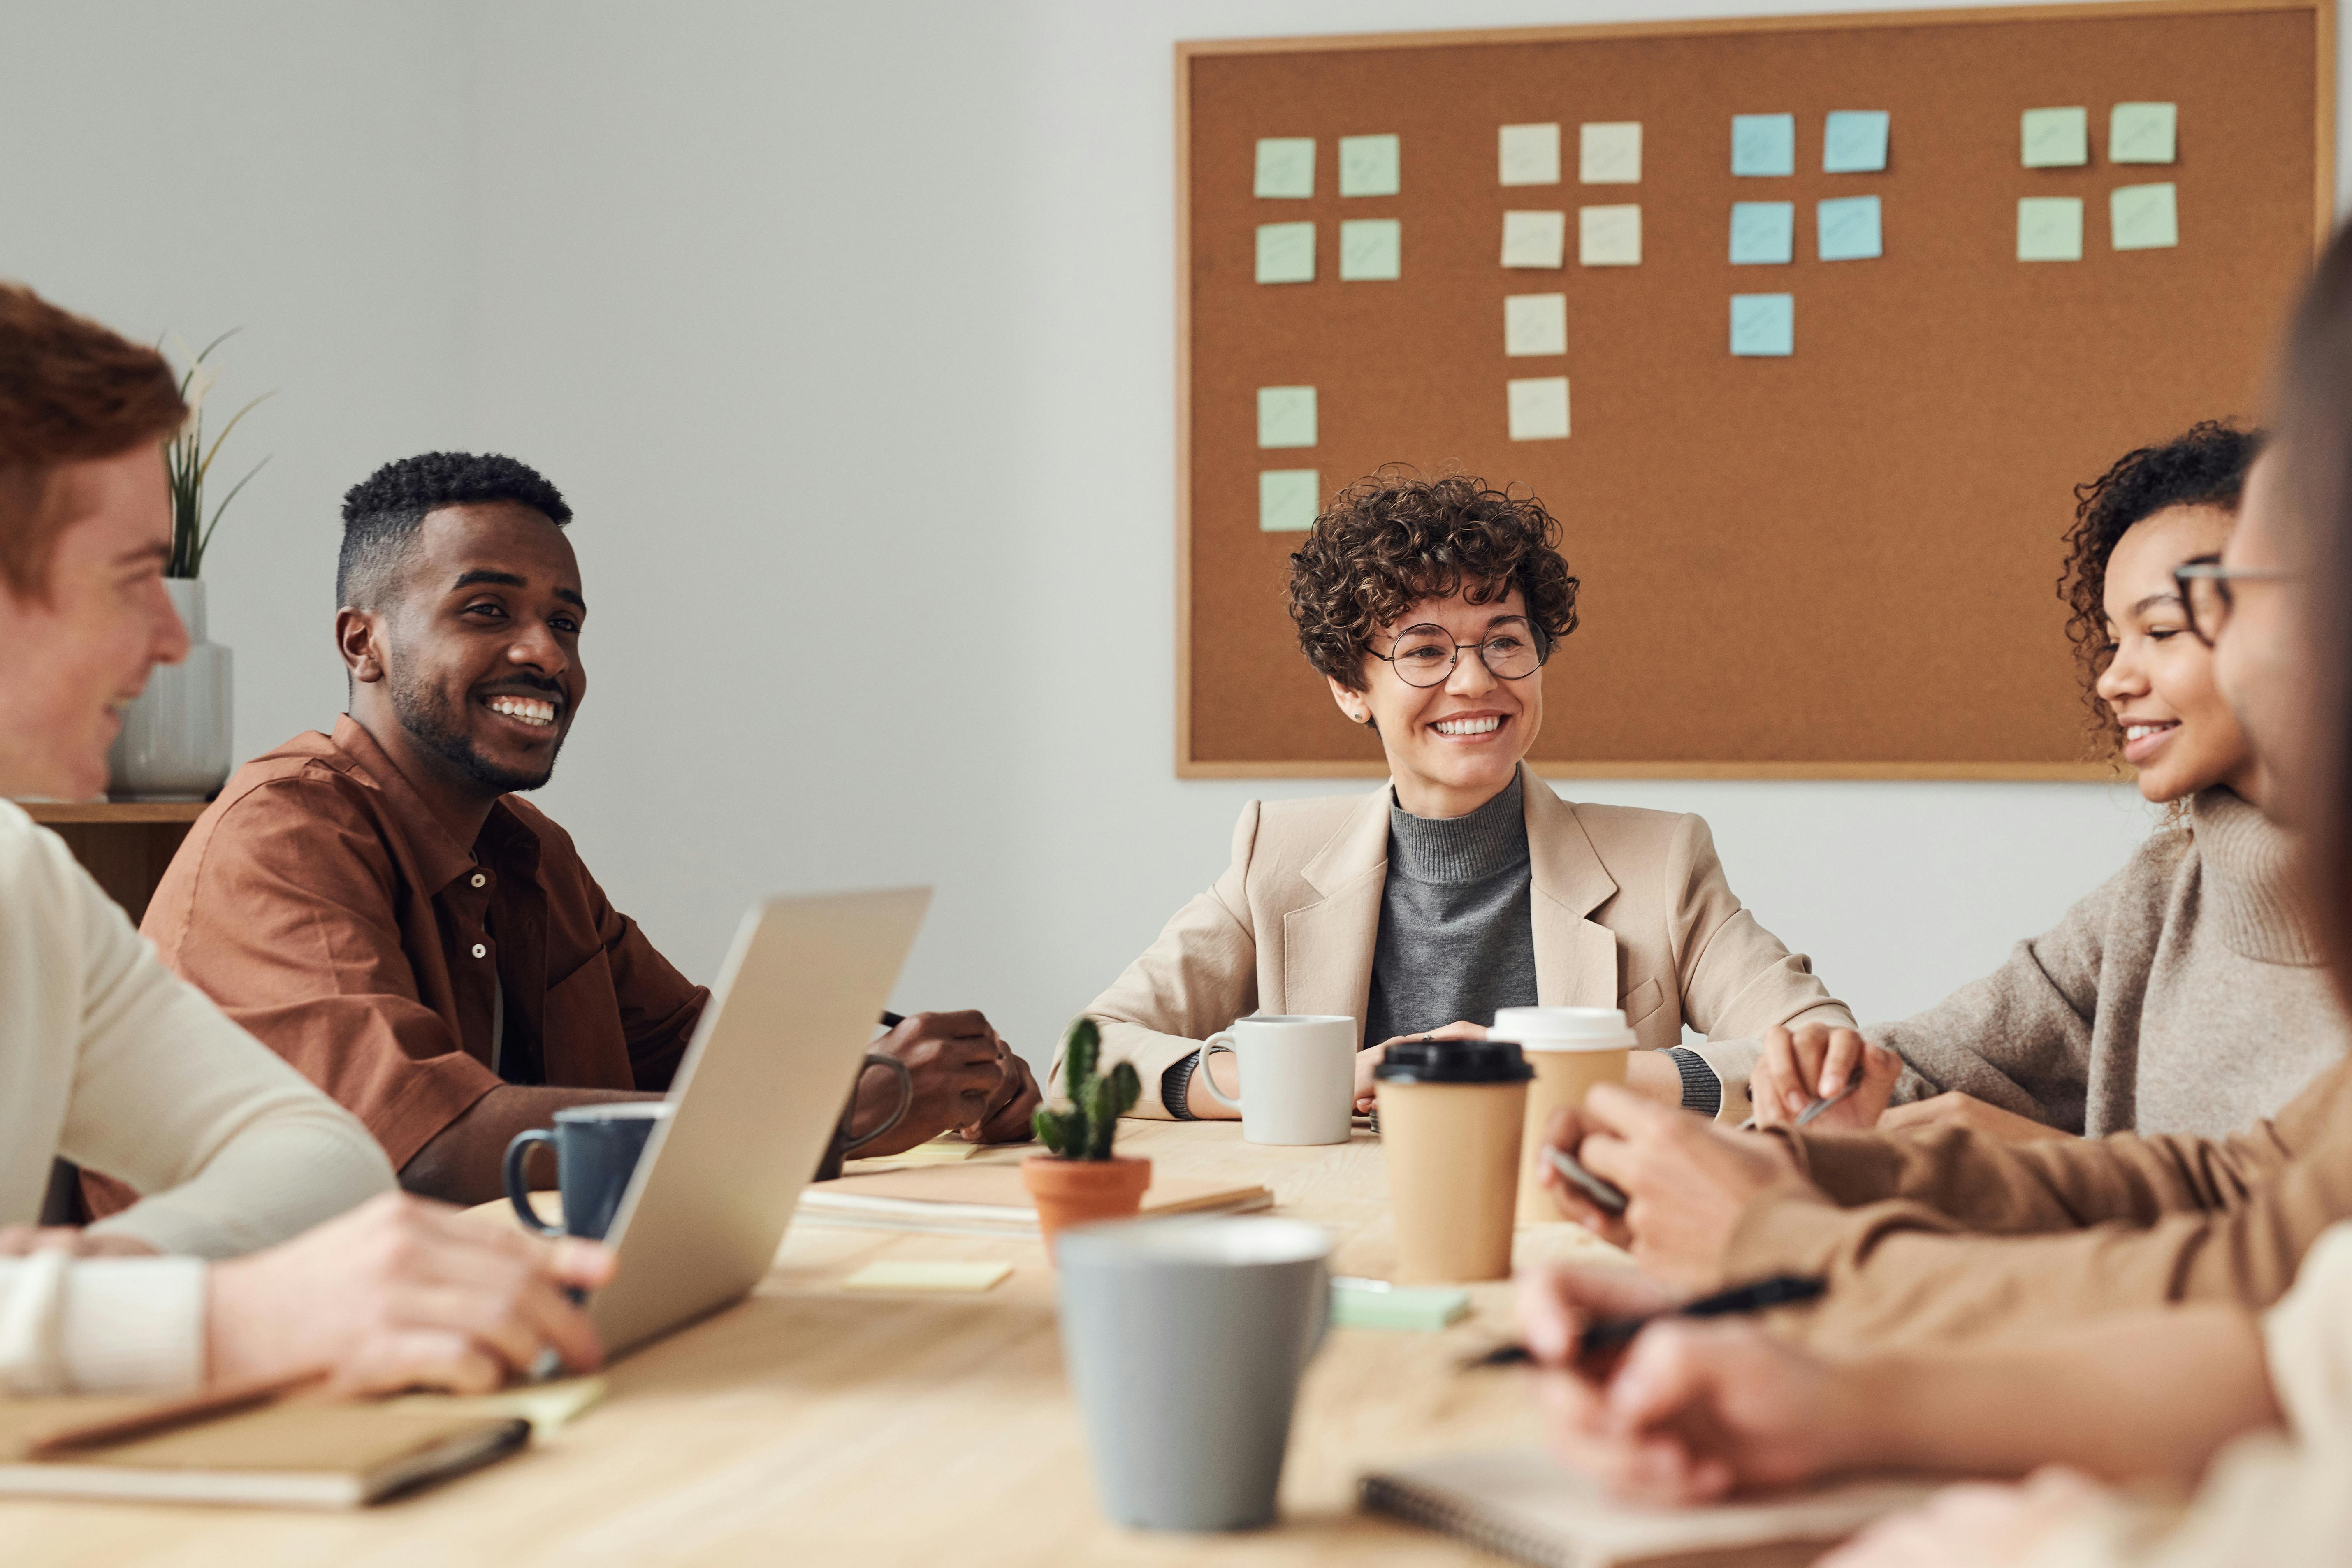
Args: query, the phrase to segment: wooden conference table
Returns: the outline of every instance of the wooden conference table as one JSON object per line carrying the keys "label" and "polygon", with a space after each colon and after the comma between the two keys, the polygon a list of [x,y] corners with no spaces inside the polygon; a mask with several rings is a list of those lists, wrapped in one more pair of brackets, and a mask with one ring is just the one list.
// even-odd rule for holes
{"label": "wooden conference table", "polygon": [[[1130,1533],[1106,1523],[1097,1508],[1081,1419],[1066,1385],[1055,1316],[1053,1275],[1040,1244],[1026,1240],[795,1226],[754,1297],[614,1363],[605,1401],[514,1459],[411,1499],[349,1515],[0,1500],[0,1560],[11,1565],[409,1568],[772,1563],[967,1568],[995,1564],[1468,1564],[1496,1561],[1444,1539],[1355,1511],[1354,1483],[1365,1468],[1419,1455],[1537,1440],[1538,1423],[1520,1372],[1460,1369],[1458,1362],[1513,1334],[1507,1283],[1473,1287],[1473,1313],[1440,1333],[1334,1329],[1307,1376],[1292,1435],[1277,1528],[1217,1537]],[[1360,1131],[1349,1146],[1273,1148],[1244,1144],[1236,1123],[1127,1122],[1118,1146],[1171,1177],[1264,1183],[1282,1213],[1334,1231],[1333,1272],[1387,1278],[1394,1260],[1379,1142]],[[898,1295],[843,1289],[846,1275],[883,1258],[1006,1260],[1015,1271],[990,1292],[970,1295]],[[1575,1226],[1522,1226],[1517,1262],[1565,1255],[1622,1256]],[[1015,1162],[1025,1149],[975,1157]]]}

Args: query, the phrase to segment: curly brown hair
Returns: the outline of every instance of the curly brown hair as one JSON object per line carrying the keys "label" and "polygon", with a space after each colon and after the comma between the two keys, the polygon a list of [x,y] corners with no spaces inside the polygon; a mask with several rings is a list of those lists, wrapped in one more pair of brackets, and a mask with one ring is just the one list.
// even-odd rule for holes
{"label": "curly brown hair", "polygon": [[1424,480],[1411,468],[1391,464],[1339,491],[1317,519],[1303,548],[1292,556],[1288,604],[1302,649],[1316,669],[1353,690],[1363,689],[1362,663],[1376,628],[1393,623],[1412,603],[1462,593],[1475,605],[1492,604],[1518,587],[1544,651],[1576,628],[1578,581],[1558,551],[1561,527],[1536,497],[1488,487],[1483,479],[1458,473]]}
{"label": "curly brown hair", "polygon": [[2099,479],[2076,488],[2076,521],[2065,536],[2070,552],[2057,590],[2071,610],[2066,630],[2083,677],[2091,732],[2109,753],[2120,747],[2123,734],[2111,708],[2097,695],[2096,683],[2113,659],[2116,646],[2105,613],[2105,575],[2111,555],[2132,527],[2160,511],[2179,506],[2212,506],[2236,512],[2247,471],[2263,441],[2262,434],[2219,421],[2207,421],[2166,444],[2139,448],[2120,458]]}

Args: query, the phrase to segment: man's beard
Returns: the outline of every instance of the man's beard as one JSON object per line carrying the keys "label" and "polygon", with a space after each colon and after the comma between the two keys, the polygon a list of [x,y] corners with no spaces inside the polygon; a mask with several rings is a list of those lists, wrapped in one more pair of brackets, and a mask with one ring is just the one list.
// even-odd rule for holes
{"label": "man's beard", "polygon": [[467,778],[493,794],[533,791],[549,782],[562,742],[561,733],[543,767],[533,773],[504,769],[481,755],[463,732],[440,689],[421,682],[394,678],[389,689],[397,721],[415,742],[458,770]]}

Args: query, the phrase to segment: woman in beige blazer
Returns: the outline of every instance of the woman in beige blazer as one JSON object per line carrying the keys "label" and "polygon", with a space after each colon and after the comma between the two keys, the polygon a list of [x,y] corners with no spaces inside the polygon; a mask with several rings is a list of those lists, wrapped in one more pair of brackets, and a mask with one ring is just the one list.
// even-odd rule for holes
{"label": "woman in beige blazer", "polygon": [[[1235,829],[1232,863],[1090,1006],[1108,1058],[1133,1060],[1144,1082],[1138,1115],[1182,1118],[1234,1115],[1190,1079],[1200,1040],[1250,1013],[1345,1015],[1370,1027],[1359,1065],[1360,1094],[1390,1039],[1424,1033],[1477,1036],[1497,1008],[1524,1005],[1620,1006],[1648,1053],[1636,1053],[1632,1081],[1655,1096],[1740,1121],[1758,1036],[1771,1026],[1851,1023],[1847,1011],[1728,889],[1704,820],[1695,816],[1563,802],[1522,763],[1542,723],[1543,663],[1575,624],[1577,582],[1556,550],[1560,528],[1538,502],[1459,475],[1429,481],[1387,469],[1337,495],[1293,558],[1289,601],[1303,647],[1345,715],[1380,733],[1391,776],[1370,795],[1248,804]],[[1707,1047],[1679,1049],[1685,1022],[1708,1036]]]}

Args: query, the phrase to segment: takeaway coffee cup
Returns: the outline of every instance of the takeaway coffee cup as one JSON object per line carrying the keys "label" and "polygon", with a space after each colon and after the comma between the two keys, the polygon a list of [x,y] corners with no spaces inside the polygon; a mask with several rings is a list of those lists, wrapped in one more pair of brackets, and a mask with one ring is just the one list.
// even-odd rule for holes
{"label": "takeaway coffee cup", "polygon": [[[510,1141],[504,1156],[503,1184],[524,1227],[551,1238],[566,1235],[601,1240],[609,1230],[645,1146],[672,1109],[667,1101],[625,1101],[572,1107],[555,1112],[553,1130],[530,1129]],[[562,1226],[544,1225],[531,1209],[524,1167],[530,1149],[541,1142],[551,1146],[556,1155],[563,1218]]]}
{"label": "takeaway coffee cup", "polygon": [[1098,1497],[1108,1517],[1124,1526],[1180,1531],[1245,1529],[1271,1524],[1299,1377],[1321,1342],[1329,1314],[1328,1234],[1296,1220],[1263,1218],[1135,1220],[1063,1231],[1057,1251],[1060,1329],[1069,1379],[1087,1422]]}
{"label": "takeaway coffee cup", "polygon": [[1620,1009],[1591,1007],[1521,1007],[1498,1010],[1488,1037],[1517,1042],[1532,1070],[1524,1116],[1516,1215],[1520,1222],[1559,1220],[1560,1214],[1539,1181],[1544,1131],[1559,1109],[1580,1107],[1592,1084],[1624,1082],[1630,1051],[1638,1042]]}
{"label": "takeaway coffee cup", "polygon": [[1414,1039],[1394,1042],[1375,1071],[1401,1280],[1410,1283],[1496,1279],[1509,1277],[1518,1164],[1530,1070],[1516,1042]]}
{"label": "takeaway coffee cup", "polygon": [[[1358,1029],[1354,1018],[1339,1016],[1263,1016],[1241,1019],[1202,1044],[1195,1069],[1213,1099],[1241,1110],[1244,1141],[1259,1144],[1295,1145],[1345,1143],[1350,1139]],[[1225,1096],[1209,1074],[1210,1057],[1221,1050],[1233,1054],[1239,1067],[1240,1098]]]}

